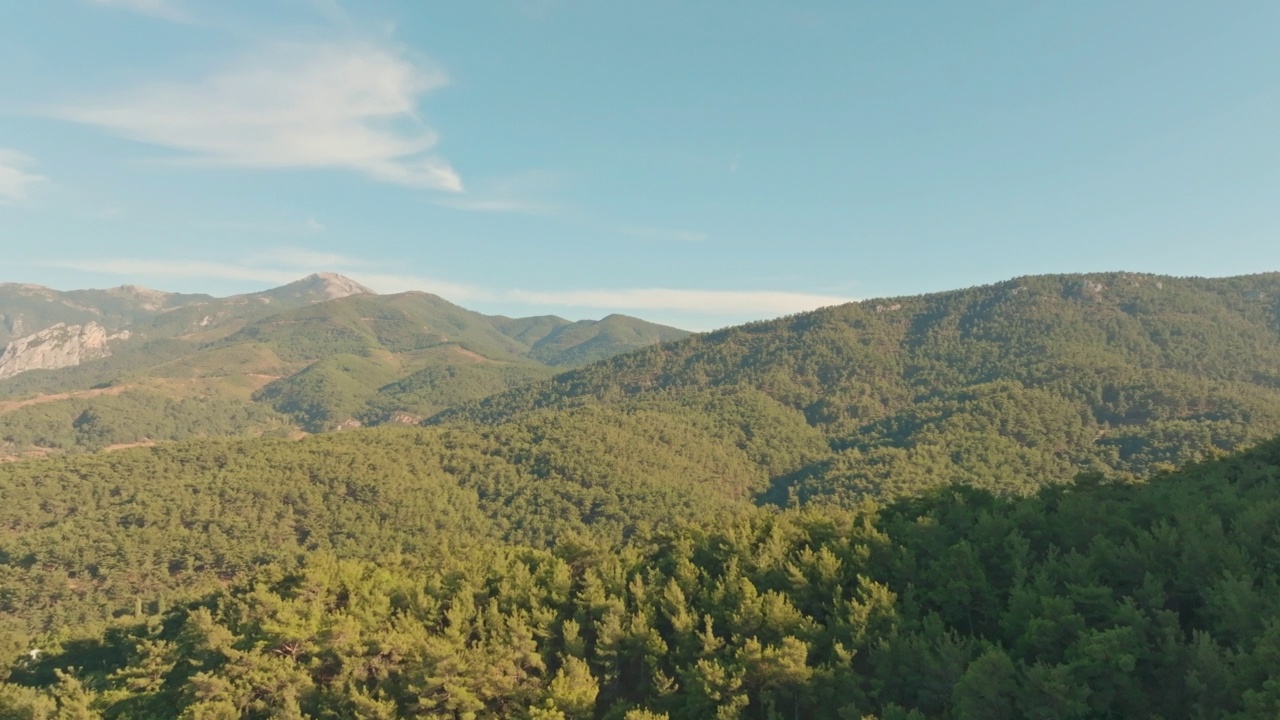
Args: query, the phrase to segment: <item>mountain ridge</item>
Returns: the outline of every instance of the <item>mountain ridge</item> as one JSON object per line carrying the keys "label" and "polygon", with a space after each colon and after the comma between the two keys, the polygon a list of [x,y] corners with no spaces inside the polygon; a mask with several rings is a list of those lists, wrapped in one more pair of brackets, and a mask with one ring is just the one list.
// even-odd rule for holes
{"label": "mountain ridge", "polygon": [[[107,291],[61,291],[25,286],[0,293],[0,315],[22,331],[50,323],[7,343],[0,366],[0,400],[9,401],[10,412],[0,413],[0,455],[74,448],[87,449],[201,434],[287,432],[291,425],[311,432],[369,424],[415,421],[458,402],[554,374],[553,368],[573,366],[650,343],[685,336],[687,332],[623,316],[574,323],[551,315],[525,319],[483,315],[424,291],[381,295],[344,276],[319,272],[277,288],[221,298],[171,295],[129,285]],[[105,387],[126,388],[107,396],[90,396],[88,391]],[[52,402],[14,403],[42,397],[58,397]],[[550,343],[545,338],[563,328],[572,328]]]}
{"label": "mountain ridge", "polygon": [[866,493],[892,495],[946,482],[974,482],[1011,490],[1030,477],[1061,483],[1084,471],[1134,477],[1243,446],[1280,431],[1280,272],[1210,280],[1119,272],[1021,277],[995,284],[923,295],[872,299],[719,330],[618,356],[442,412],[427,422],[504,424],[540,412],[561,412],[588,405],[671,404],[674,398],[739,389],[760,392],[822,433],[832,449],[829,458],[775,478],[773,502],[785,502],[790,492],[846,498]]}

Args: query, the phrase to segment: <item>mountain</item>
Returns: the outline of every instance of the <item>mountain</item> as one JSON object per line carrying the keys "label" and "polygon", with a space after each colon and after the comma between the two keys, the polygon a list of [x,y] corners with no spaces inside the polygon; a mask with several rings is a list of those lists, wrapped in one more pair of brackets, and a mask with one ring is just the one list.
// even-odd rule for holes
{"label": "mountain", "polygon": [[35,370],[56,370],[111,355],[119,344],[137,334],[140,339],[162,339],[210,329],[228,328],[229,322],[336,298],[373,292],[353,281],[335,274],[316,274],[290,284],[267,291],[219,299],[204,295],[185,295],[161,292],[131,285],[105,290],[82,290],[63,292],[35,285],[7,283],[0,286],[0,343],[5,344],[5,360],[0,362],[0,379]]}
{"label": "mountain", "polygon": [[209,296],[166,293],[130,285],[103,290],[82,290],[63,292],[32,284],[0,283],[0,346],[7,346],[15,339],[32,335],[60,323],[69,326],[97,323],[109,333],[116,332],[130,324],[182,306],[212,300]]}
{"label": "mountain", "polygon": [[789,443],[750,450],[771,475],[761,497],[778,505],[814,497],[850,504],[865,496],[893,497],[956,482],[1021,493],[1087,472],[1132,479],[1249,445],[1280,430],[1280,274],[1211,279],[1111,273],[1026,277],[992,285],[921,296],[870,300],[694,336],[624,316],[574,323],[555,317],[510,318],[481,315],[424,292],[377,296],[342,278],[317,276],[265,293],[194,302],[119,327],[130,339],[108,342],[111,355],[61,370],[25,372],[0,382],[0,433],[12,455],[96,448],[209,434],[313,432],[385,423],[512,423],[534,415],[599,405],[668,415],[678,424],[737,429],[739,448],[774,424],[789,428]]}
{"label": "mountain", "polygon": [[870,300],[724,330],[629,353],[440,413],[430,421],[507,423],[539,411],[564,411],[588,405],[667,407],[674,415],[690,412],[682,398],[721,393],[757,393],[778,412],[789,413],[822,435],[830,450],[824,458],[774,477],[772,501],[818,496],[850,503],[865,495],[894,496],[956,481],[1006,491],[1025,491],[1090,471],[1132,478],[1243,447],[1280,432],[1280,273],[1211,280],[1110,273],[1026,277],[988,286],[922,296]]}
{"label": "mountain", "polygon": [[0,457],[88,449],[205,435],[260,433],[288,434],[295,428],[316,431],[386,422],[412,423],[452,405],[553,375],[553,367],[567,367],[689,333],[623,316],[575,323],[556,317],[517,319],[479,314],[424,292],[382,296],[341,275],[317,274],[279,288],[225,298],[171,295],[138,289],[65,293],[29,286],[5,286],[14,305],[0,309],[25,336],[13,338],[0,360]]}
{"label": "mountain", "polygon": [[333,273],[316,273],[307,277],[280,287],[257,293],[258,296],[289,302],[299,300],[310,303],[336,299],[357,295],[372,295],[376,292],[347,277]]}
{"label": "mountain", "polygon": [[642,321],[624,315],[612,314],[599,321],[582,321],[559,325],[533,343],[528,354],[531,358],[555,367],[571,367],[587,364],[619,354],[618,349],[633,350],[657,344],[681,339],[689,333],[668,327]]}

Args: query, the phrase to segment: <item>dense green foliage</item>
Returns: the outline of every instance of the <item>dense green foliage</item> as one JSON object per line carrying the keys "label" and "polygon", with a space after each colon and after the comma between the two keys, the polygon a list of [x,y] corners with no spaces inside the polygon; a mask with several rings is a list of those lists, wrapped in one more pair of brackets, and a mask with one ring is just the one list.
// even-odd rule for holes
{"label": "dense green foliage", "polygon": [[799,473],[777,479],[773,498],[827,496],[851,502],[864,495],[901,495],[956,481],[1023,492],[1088,471],[1133,478],[1246,446],[1280,432],[1280,274],[1209,280],[1112,274],[1021,278],[996,285],[933,295],[849,304],[769,322],[754,323],[637,351],[442,413],[432,421],[508,422],[531,410],[626,402],[641,397],[664,403],[707,388],[757,388],[800,415],[828,439],[832,454]]}
{"label": "dense green foliage", "polygon": [[143,441],[154,442],[185,439],[209,435],[237,436],[270,429],[287,427],[286,419],[267,408],[232,399],[189,398],[173,399],[146,392],[127,392],[59,402],[34,404],[0,415],[0,440],[16,448],[35,447],[56,450],[98,450],[114,445]]}
{"label": "dense green foliage", "polygon": [[378,388],[378,396],[368,401],[369,409],[364,415],[375,421],[385,418],[398,411],[411,413],[420,419],[466,401],[491,395],[535,380],[546,379],[555,372],[549,368],[531,363],[500,363],[441,357],[423,368],[397,381]]}
{"label": "dense green foliage", "polygon": [[[741,512],[700,526],[674,528],[618,549],[579,534],[548,550],[511,542],[443,543],[427,528],[416,547],[380,548],[375,561],[338,559],[344,543],[384,543],[407,517],[392,517],[382,534],[353,536],[332,525],[325,539],[341,538],[298,563],[268,565],[204,599],[165,611],[146,603],[88,638],[56,634],[35,640],[40,653],[15,660],[0,691],[0,711],[15,716],[138,718],[625,718],[629,720],[729,718],[1198,718],[1273,718],[1280,707],[1280,576],[1280,441],[1226,461],[1210,462],[1136,486],[1093,480],[1016,499],[958,487],[886,506]],[[267,524],[283,544],[296,529],[293,520]],[[452,508],[462,496],[440,485],[436,504]],[[480,529],[482,517],[458,515]]]}
{"label": "dense green foliage", "polygon": [[560,325],[533,344],[527,356],[551,366],[568,367],[584,365],[618,355],[621,348],[631,350],[687,337],[688,333],[664,326],[640,322],[630,317],[614,314],[597,321],[583,321]]}
{"label": "dense green foliage", "polygon": [[318,361],[296,374],[267,385],[254,398],[268,402],[277,410],[299,419],[305,429],[314,432],[334,429],[338,425],[355,417],[365,408],[368,396],[380,387],[396,380],[398,374],[396,365],[392,359],[375,357],[368,358],[346,354],[335,354]]}
{"label": "dense green foliage", "polygon": [[16,630],[84,623],[145,603],[185,596],[219,578],[233,577],[259,562],[283,562],[307,552],[334,550],[343,556],[374,557],[419,548],[437,538],[494,537],[541,546],[567,534],[587,532],[615,543],[666,523],[689,521],[741,506],[768,484],[767,464],[803,463],[803,446],[792,449],[796,428],[777,426],[750,428],[751,440],[739,436],[740,428],[705,426],[650,411],[597,409],[573,415],[543,414],[519,425],[473,429],[379,429],[288,440],[197,441],[98,455],[0,465],[0,608]]}
{"label": "dense green foliage", "polygon": [[[395,421],[415,424],[425,417],[465,401],[488,396],[532,381],[549,378],[555,371],[533,362],[491,360],[456,345],[450,344],[415,352],[403,359],[381,353],[366,357],[344,354],[329,356],[288,377],[272,382],[255,395],[255,399],[268,402],[278,411],[293,416],[307,431],[320,432],[354,422],[365,425]],[[405,366],[421,368],[404,376]]]}

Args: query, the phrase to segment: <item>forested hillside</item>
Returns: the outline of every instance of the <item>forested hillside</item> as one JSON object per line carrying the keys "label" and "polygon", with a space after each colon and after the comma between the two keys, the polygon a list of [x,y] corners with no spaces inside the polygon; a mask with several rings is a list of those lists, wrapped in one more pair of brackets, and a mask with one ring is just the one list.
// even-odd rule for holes
{"label": "forested hillside", "polygon": [[[10,467],[4,486],[25,485],[32,497],[6,497],[4,569],[9,584],[2,596],[11,615],[56,595],[134,600],[108,625],[90,633],[72,624],[33,638],[12,637],[0,709],[8,717],[151,718],[623,718],[627,720],[731,718],[993,719],[1011,718],[1272,718],[1280,705],[1280,594],[1274,562],[1280,550],[1280,442],[1133,485],[1092,479],[1018,498],[956,487],[883,506],[725,511],[698,524],[665,522],[619,546],[613,533],[564,532],[550,549],[500,518],[535,499],[512,502],[484,487],[484,478],[517,473],[484,446],[445,431],[360,432],[371,452],[335,447],[355,434],[319,438],[300,444],[199,444],[125,455]],[[153,594],[174,578],[208,572],[202,599]],[[527,447],[508,437],[498,442],[538,467],[555,468],[558,453],[532,458],[556,440]],[[668,509],[647,499],[617,504],[618,513],[661,519]],[[456,464],[496,468],[459,483]],[[631,426],[619,440],[628,445],[644,434]],[[577,522],[567,507],[551,514]],[[697,464],[675,470],[693,479]],[[539,486],[531,476],[511,487]]]}
{"label": "forested hillside", "polygon": [[122,610],[185,596],[263,563],[292,562],[300,554],[330,549],[344,556],[373,558],[420,549],[433,543],[466,544],[485,537],[543,546],[574,533],[587,533],[615,544],[663,524],[681,523],[751,505],[752,496],[767,487],[771,467],[798,465],[821,450],[820,441],[805,443],[804,428],[775,424],[750,428],[749,441],[738,427],[708,425],[640,409],[625,412],[601,407],[570,415],[542,414],[517,425],[470,429],[383,428],[302,439],[203,440],[111,453],[0,465],[0,609],[13,631],[91,623]]}
{"label": "forested hillside", "polygon": [[752,388],[784,405],[825,436],[833,452],[823,460],[777,481],[772,499],[823,497],[851,503],[864,495],[893,496],[954,482],[1022,492],[1087,471],[1133,478],[1244,447],[1280,432],[1280,273],[1223,279],[1189,279],[1115,273],[1095,275],[1026,277],[990,286],[924,296],[866,301],[728,329],[638,351],[441,413],[431,422],[508,422],[531,410],[646,401],[664,403],[707,388]]}

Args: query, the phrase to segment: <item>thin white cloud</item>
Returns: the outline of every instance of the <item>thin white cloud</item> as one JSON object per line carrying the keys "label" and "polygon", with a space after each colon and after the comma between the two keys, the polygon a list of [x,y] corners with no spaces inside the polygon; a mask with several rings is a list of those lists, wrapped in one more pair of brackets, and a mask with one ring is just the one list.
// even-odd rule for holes
{"label": "thin white cloud", "polygon": [[283,286],[313,272],[339,272],[379,292],[392,293],[424,290],[459,302],[496,300],[500,294],[481,287],[417,276],[382,273],[370,269],[370,262],[337,254],[323,253],[294,248],[278,248],[253,254],[236,263],[190,260],[158,260],[125,258],[46,262],[44,266],[131,278],[171,278],[175,277],[242,282],[260,282]]}
{"label": "thin white cloud", "polygon": [[510,299],[529,304],[602,309],[670,310],[727,315],[756,314],[790,314],[854,301],[844,297],[777,291],[741,291],[646,288],[645,289],[585,290],[551,292],[516,290],[506,293]]}
{"label": "thin white cloud", "polygon": [[25,201],[28,197],[27,191],[29,187],[46,179],[41,176],[28,171],[35,163],[31,157],[12,149],[0,148],[0,204],[7,204]]}
{"label": "thin white cloud", "polygon": [[349,22],[349,16],[338,0],[292,0],[295,2],[302,4],[331,22],[338,23],[344,23]]}
{"label": "thin white cloud", "polygon": [[225,231],[281,236],[286,235],[312,235],[322,233],[326,230],[325,225],[313,217],[309,217],[304,220],[223,220],[200,223],[195,223],[195,227],[210,228]]}
{"label": "thin white cloud", "polygon": [[52,266],[132,278],[147,277],[181,277],[286,284],[312,272],[338,271],[379,292],[427,291],[455,302],[509,303],[521,305],[606,310],[674,311],[712,316],[759,317],[790,314],[854,301],[846,297],[778,291],[740,291],[654,288],[551,291],[532,291],[517,289],[497,289],[418,276],[379,272],[371,263],[340,255],[285,248],[253,255],[241,263],[173,260],[107,259],[48,263]]}
{"label": "thin white cloud", "polygon": [[709,237],[706,233],[697,231],[687,230],[632,226],[620,229],[623,234],[634,239],[655,242],[688,242],[693,243],[706,241]]}
{"label": "thin white cloud", "polygon": [[556,208],[549,204],[523,200],[501,199],[486,199],[464,196],[453,196],[434,200],[435,204],[453,209],[475,212],[500,213],[513,213],[537,215],[555,214]]}
{"label": "thin white cloud", "polygon": [[372,264],[367,261],[336,253],[320,252],[301,248],[284,247],[262,250],[245,257],[242,262],[246,265],[276,267],[294,270],[336,271],[351,268],[366,267]]}
{"label": "thin white cloud", "polygon": [[359,282],[382,293],[394,293],[414,291],[428,292],[456,302],[490,302],[502,299],[502,293],[484,287],[417,276],[380,273],[355,270],[343,273]]}
{"label": "thin white cloud", "polygon": [[128,277],[168,277],[201,278],[286,284],[300,278],[296,270],[276,269],[209,261],[118,259],[93,259],[80,261],[58,261],[46,263],[47,266],[64,268],[87,272]]}
{"label": "thin white cloud", "polygon": [[447,162],[431,154],[438,141],[437,133],[423,123],[418,106],[424,95],[448,83],[442,70],[386,47],[365,43],[332,43],[328,44],[277,44],[262,48],[197,81],[150,84],[116,96],[64,106],[50,111],[54,116],[100,128],[134,140],[180,151],[186,161],[199,164],[269,168],[339,168],[358,172],[376,180],[420,189],[459,192],[464,188],[460,177]]}
{"label": "thin white cloud", "polygon": [[170,0],[87,0],[90,4],[118,8],[132,11],[142,14],[178,22],[187,22],[191,19],[188,14],[178,7]]}
{"label": "thin white cloud", "polygon": [[441,197],[434,200],[435,204],[448,208],[472,212],[497,213],[513,213],[533,215],[554,215],[560,210],[556,205],[539,199],[554,191],[561,181],[560,173],[541,170],[531,170],[496,177],[480,178],[467,193]]}

